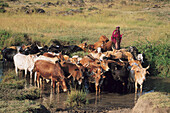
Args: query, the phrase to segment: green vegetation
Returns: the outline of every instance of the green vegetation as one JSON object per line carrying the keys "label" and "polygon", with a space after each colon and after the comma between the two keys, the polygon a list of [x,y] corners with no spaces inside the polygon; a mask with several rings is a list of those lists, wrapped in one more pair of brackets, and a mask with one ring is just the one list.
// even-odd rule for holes
{"label": "green vegetation", "polygon": [[82,91],[74,90],[76,89],[71,89],[71,91],[68,95],[67,100],[67,105],[70,107],[74,107],[72,108],[77,107],[81,107],[89,103],[88,102],[88,101],[86,97],[86,93]]}
{"label": "green vegetation", "polygon": [[0,83],[0,112],[4,112],[8,113],[15,112],[36,112],[41,109],[41,105],[37,102],[32,101],[39,98],[40,98],[40,91],[39,89],[35,87],[31,87],[27,89],[24,89],[25,81],[26,80],[19,80],[16,76],[14,72],[14,71],[9,70],[8,72],[4,73],[4,75],[1,82]]}
{"label": "green vegetation", "polygon": [[0,41],[0,49],[4,48],[2,47],[7,47],[15,45],[18,46],[24,44],[28,45],[29,44],[31,43],[31,40],[27,34],[23,33],[13,33],[9,31],[4,30],[0,30],[0,38],[1,36]]}
{"label": "green vegetation", "polygon": [[156,41],[151,41],[153,42],[146,40],[146,42],[144,43],[139,43],[139,41],[136,45],[137,48],[138,46],[139,51],[143,52],[145,56],[146,60],[145,65],[150,65],[150,69],[149,70],[151,71],[149,71],[151,75],[156,76],[166,77],[170,77],[170,70],[169,72],[170,66],[170,58],[169,60],[170,56],[170,45],[167,43],[164,42],[169,42],[170,40],[170,35],[167,34],[167,37],[162,40]]}

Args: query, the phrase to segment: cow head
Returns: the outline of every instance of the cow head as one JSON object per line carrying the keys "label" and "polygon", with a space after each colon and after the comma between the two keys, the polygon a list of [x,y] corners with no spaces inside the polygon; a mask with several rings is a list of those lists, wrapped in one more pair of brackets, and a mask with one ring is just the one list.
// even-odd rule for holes
{"label": "cow head", "polygon": [[84,76],[83,75],[85,71],[85,67],[81,65],[76,64],[76,65],[78,68],[77,70],[76,68],[77,74],[76,78],[79,84],[80,86],[82,82],[84,78]]}
{"label": "cow head", "polygon": [[61,79],[60,83],[63,90],[65,93],[67,91],[67,87],[66,84],[65,79]]}
{"label": "cow head", "polygon": [[100,64],[103,70],[108,71],[109,71],[110,68],[109,68],[107,60],[103,59],[105,60],[100,61]]}
{"label": "cow head", "polygon": [[149,66],[145,68],[137,68],[133,69],[135,70],[135,79],[138,83],[138,84],[142,85],[144,81],[146,78],[145,77],[148,72],[147,69],[149,69]]}

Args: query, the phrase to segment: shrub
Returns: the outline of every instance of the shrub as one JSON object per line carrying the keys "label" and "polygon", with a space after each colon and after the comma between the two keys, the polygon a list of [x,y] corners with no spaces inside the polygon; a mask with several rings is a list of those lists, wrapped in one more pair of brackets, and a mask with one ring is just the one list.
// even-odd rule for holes
{"label": "shrub", "polygon": [[0,6],[3,7],[9,7],[8,3],[2,3],[4,2],[0,3]]}
{"label": "shrub", "polygon": [[86,93],[82,91],[78,91],[74,89],[71,89],[71,92],[68,94],[67,101],[66,101],[68,106],[71,107],[81,107],[87,104],[88,102],[88,100],[86,98]]}
{"label": "shrub", "polygon": [[170,45],[167,43],[165,42],[168,42],[169,38],[168,34],[167,37],[165,40],[161,40],[153,42],[151,42],[147,40],[145,44],[140,43],[136,43],[136,45],[138,48],[140,52],[144,53],[146,60],[147,60],[144,65],[146,66],[146,65],[150,64],[150,68],[149,70],[150,74],[155,76],[170,77],[170,71],[169,73],[170,65],[170,59],[169,61],[170,55]]}
{"label": "shrub", "polygon": [[27,89],[25,89],[20,91],[18,95],[16,95],[16,99],[21,100],[27,99],[32,100],[34,100],[40,98],[40,90],[36,87],[31,87]]}

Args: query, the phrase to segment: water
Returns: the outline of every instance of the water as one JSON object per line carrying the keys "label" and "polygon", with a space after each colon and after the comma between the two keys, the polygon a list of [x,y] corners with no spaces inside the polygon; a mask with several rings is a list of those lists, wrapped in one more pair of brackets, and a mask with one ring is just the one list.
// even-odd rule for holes
{"label": "water", "polygon": [[[81,108],[81,110],[92,112],[100,112],[109,110],[113,109],[128,108],[133,108],[137,100],[137,98],[141,95],[139,94],[136,95],[133,93],[126,94],[110,93],[103,92],[99,95],[101,96],[96,96],[94,91],[94,93],[91,93],[87,94],[87,98],[89,103],[86,107]],[[67,111],[66,98],[67,100],[67,93],[54,94],[53,95],[52,90],[49,82],[48,84],[44,84],[44,88],[41,91],[41,96],[43,97],[35,101],[37,101],[46,106],[48,110],[49,108],[51,112],[61,111]],[[152,92],[157,91],[166,92],[170,93],[170,78],[164,79],[165,78],[154,77],[150,77],[148,76],[143,86],[143,94]],[[6,70],[10,69],[14,70],[14,66],[13,63],[6,63],[4,66],[1,61],[0,64],[0,76],[3,76],[3,72],[8,71]],[[29,83],[30,83],[29,77],[27,77],[27,87],[29,87]]]}

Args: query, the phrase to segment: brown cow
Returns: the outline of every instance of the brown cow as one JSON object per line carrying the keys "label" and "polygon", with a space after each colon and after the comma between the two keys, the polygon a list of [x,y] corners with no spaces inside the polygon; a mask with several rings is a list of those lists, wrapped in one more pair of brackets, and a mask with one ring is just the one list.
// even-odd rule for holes
{"label": "brown cow", "polygon": [[[84,56],[80,61],[80,63],[84,66],[88,68],[89,66],[93,66],[102,67],[102,69],[104,69],[106,71],[110,70],[109,69],[108,63],[107,60],[104,60],[100,61],[100,60],[93,57],[94,56],[86,55],[88,56]],[[87,67],[87,65],[88,65],[88,66]]]}
{"label": "brown cow", "polygon": [[59,85],[61,84],[63,91],[66,92],[67,90],[67,86],[66,86],[64,73],[59,62],[57,62],[54,64],[48,61],[42,60],[37,60],[35,63],[35,67],[37,74],[37,83],[39,88],[39,80],[40,76],[43,78],[47,79],[51,79],[51,80],[53,84],[53,91],[55,88],[55,80],[58,84],[58,94],[59,92]]}
{"label": "brown cow", "polygon": [[78,45],[78,47],[79,47],[85,51],[86,51],[87,45],[87,43],[85,42]]}
{"label": "brown cow", "polygon": [[67,76],[68,74],[67,78],[70,78],[72,76],[74,81],[77,80],[80,86],[84,77],[83,76],[84,71],[85,71],[83,66],[82,66],[75,64],[74,64],[70,62],[61,61],[61,65],[63,69],[63,71],[64,71]]}
{"label": "brown cow", "polygon": [[111,41],[107,41],[109,42],[103,43],[103,45],[101,47],[103,52],[107,51],[111,51],[113,47],[113,42]]}
{"label": "brown cow", "polygon": [[109,40],[106,36],[102,35],[99,39],[99,41],[104,42],[108,42]]}
{"label": "brown cow", "polygon": [[89,44],[88,46],[89,52],[90,52],[97,49],[98,47],[102,47],[104,43],[103,41],[99,41],[97,42],[93,43],[95,44]]}

